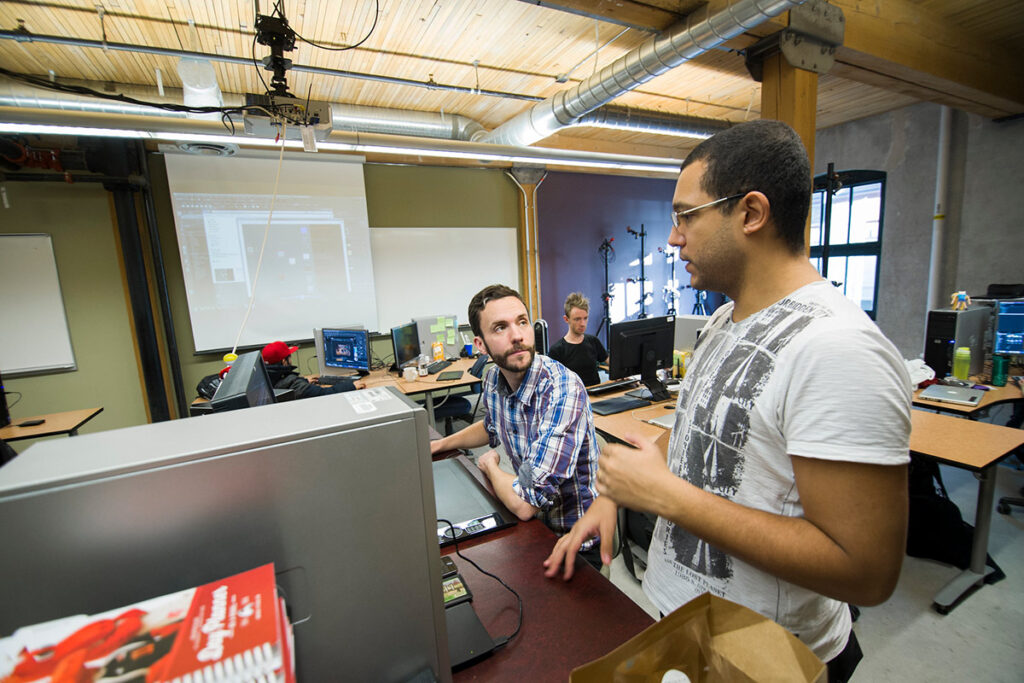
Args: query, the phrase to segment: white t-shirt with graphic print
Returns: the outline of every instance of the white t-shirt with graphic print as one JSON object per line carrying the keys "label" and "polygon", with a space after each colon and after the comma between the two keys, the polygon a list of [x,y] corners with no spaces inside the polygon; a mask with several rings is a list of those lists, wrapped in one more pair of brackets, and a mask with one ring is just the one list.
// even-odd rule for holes
{"label": "white t-shirt with graphic print", "polygon": [[[680,389],[675,424],[669,443],[669,465],[672,472],[695,485],[740,504],[779,515],[798,517],[804,513],[795,483],[790,456],[897,466],[909,462],[910,381],[900,354],[873,322],[829,282],[820,281],[804,286],[778,302],[737,323],[732,323],[732,302],[718,308],[703,331]],[[782,580],[726,554],[660,517],[650,547],[643,589],[658,609],[666,614],[707,591],[751,608],[793,632],[825,662],[840,654],[852,626],[847,605]]]}

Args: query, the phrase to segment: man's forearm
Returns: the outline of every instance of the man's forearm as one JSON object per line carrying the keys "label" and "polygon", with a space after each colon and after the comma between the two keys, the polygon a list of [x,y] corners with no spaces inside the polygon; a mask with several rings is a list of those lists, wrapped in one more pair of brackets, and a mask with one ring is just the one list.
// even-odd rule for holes
{"label": "man's forearm", "polygon": [[433,452],[438,452],[448,450],[477,448],[489,444],[489,436],[485,427],[483,421],[478,421],[460,431],[436,441]]}
{"label": "man's forearm", "polygon": [[515,476],[501,469],[495,464],[484,468],[484,473],[488,478],[496,494],[505,506],[522,521],[526,521],[532,518],[537,512],[537,508],[529,504],[516,494],[513,484]]}

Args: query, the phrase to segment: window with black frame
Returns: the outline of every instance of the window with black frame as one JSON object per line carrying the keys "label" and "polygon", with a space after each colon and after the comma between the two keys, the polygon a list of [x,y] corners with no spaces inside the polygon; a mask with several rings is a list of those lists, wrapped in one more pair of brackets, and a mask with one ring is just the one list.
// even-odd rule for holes
{"label": "window with black frame", "polygon": [[822,276],[842,288],[843,294],[859,305],[874,320],[877,312],[886,173],[880,171],[858,170],[835,172],[831,163],[828,172],[815,177],[810,219],[810,260]]}

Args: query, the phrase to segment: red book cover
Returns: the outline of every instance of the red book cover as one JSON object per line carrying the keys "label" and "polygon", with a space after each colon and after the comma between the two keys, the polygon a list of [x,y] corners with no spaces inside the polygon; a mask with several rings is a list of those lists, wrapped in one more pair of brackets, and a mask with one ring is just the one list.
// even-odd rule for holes
{"label": "red book cover", "polygon": [[283,609],[276,592],[273,565],[269,564],[219,581],[93,615],[78,615],[21,628],[9,637],[0,639],[0,683],[169,683],[173,681],[233,681],[250,680],[285,681],[287,676],[282,665],[284,628]]}
{"label": "red book cover", "polygon": [[273,566],[269,564],[197,588],[189,610],[158,680],[167,683],[183,680],[185,676],[203,672],[203,680],[258,680],[262,675],[272,679],[281,668],[281,650],[279,638],[279,610]]}

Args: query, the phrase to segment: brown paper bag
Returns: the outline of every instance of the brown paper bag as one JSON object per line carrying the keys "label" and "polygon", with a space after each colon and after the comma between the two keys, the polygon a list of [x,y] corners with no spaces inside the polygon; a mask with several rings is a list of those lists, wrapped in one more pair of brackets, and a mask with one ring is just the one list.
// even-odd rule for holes
{"label": "brown paper bag", "polygon": [[667,670],[676,669],[686,674],[693,683],[736,683],[793,682],[824,683],[827,679],[825,666],[810,649],[778,624],[743,606],[705,593],[679,608],[605,656],[573,670],[570,676],[570,683],[659,683]]}

